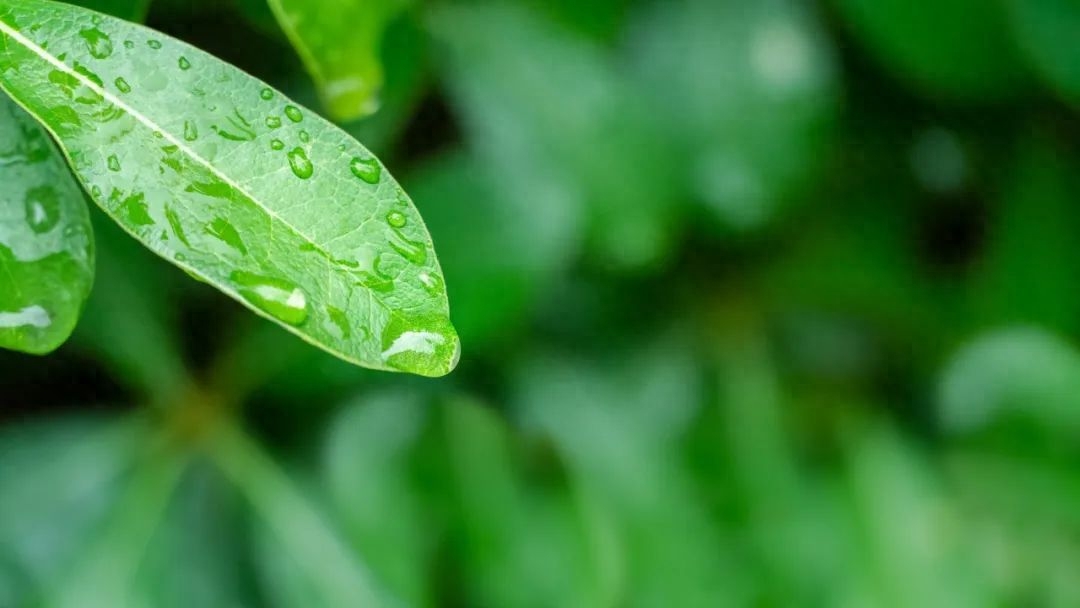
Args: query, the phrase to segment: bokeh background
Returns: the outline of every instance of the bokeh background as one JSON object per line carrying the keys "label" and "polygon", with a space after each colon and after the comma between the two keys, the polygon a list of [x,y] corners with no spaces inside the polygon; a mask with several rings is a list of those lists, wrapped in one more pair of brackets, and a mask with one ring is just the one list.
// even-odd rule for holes
{"label": "bokeh background", "polygon": [[[629,606],[1080,607],[1080,4],[1073,0],[611,0],[415,1],[402,6],[382,45],[388,83],[377,115],[344,127],[378,153],[414,198],[434,237],[464,349],[458,371],[437,381],[357,369],[324,355],[149,254],[105,222],[98,221],[99,269],[95,291],[74,340],[46,359],[0,352],[0,606],[294,607],[343,606],[616,607]],[[261,0],[153,0],[147,24],[215,53],[318,109],[312,84]]]}

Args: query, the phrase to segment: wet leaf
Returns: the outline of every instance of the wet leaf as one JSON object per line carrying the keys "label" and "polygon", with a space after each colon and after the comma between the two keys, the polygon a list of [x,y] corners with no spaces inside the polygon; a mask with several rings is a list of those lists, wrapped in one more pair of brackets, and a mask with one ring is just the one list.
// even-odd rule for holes
{"label": "wet leaf", "polygon": [[387,23],[401,8],[402,0],[268,0],[271,9],[314,80],[330,116],[339,121],[353,120],[371,114],[379,108],[378,94],[383,84],[383,69],[379,54],[381,40]]}
{"label": "wet leaf", "polygon": [[73,330],[93,280],[93,257],[92,232],[83,195],[45,130],[5,95],[0,94],[0,183],[4,186],[0,193],[0,347],[38,354],[49,352],[64,342]]}
{"label": "wet leaf", "polygon": [[445,284],[424,223],[408,197],[375,157],[347,134],[253,78],[202,51],[142,27],[65,5],[39,0],[0,1],[0,41],[8,50],[0,59],[0,85],[55,133],[92,198],[117,222],[150,249],[308,341],[360,366],[436,376],[448,373],[457,362],[459,341],[449,320]]}

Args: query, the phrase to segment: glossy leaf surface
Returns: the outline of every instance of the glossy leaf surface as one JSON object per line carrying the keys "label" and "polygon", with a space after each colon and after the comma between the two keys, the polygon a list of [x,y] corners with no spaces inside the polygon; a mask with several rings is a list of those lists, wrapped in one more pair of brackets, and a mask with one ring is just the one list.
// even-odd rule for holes
{"label": "glossy leaf surface", "polygon": [[6,96],[0,94],[0,193],[0,347],[40,354],[48,352],[59,346],[72,332],[93,280],[92,233],[83,195],[45,130]]}
{"label": "glossy leaf surface", "polygon": [[269,4],[282,28],[296,49],[319,89],[324,104],[332,117],[343,122],[372,114],[378,107],[378,94],[383,82],[383,70],[379,55],[380,42],[387,22],[400,7],[401,0],[269,0]]}
{"label": "glossy leaf surface", "polygon": [[48,126],[66,150],[77,173],[96,202],[117,222],[150,249],[310,342],[361,366],[438,376],[455,366],[460,344],[449,320],[444,281],[426,229],[411,201],[370,152],[338,128],[294,104],[263,83],[197,49],[137,25],[62,4],[40,0],[2,0],[0,10],[0,85]]}

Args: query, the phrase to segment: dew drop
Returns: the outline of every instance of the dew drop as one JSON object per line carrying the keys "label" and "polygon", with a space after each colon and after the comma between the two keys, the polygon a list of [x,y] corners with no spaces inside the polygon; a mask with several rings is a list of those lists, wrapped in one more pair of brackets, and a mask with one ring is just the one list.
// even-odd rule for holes
{"label": "dew drop", "polygon": [[309,316],[307,297],[304,291],[292,282],[282,279],[262,276],[244,271],[235,271],[230,274],[230,279],[236,286],[241,296],[257,309],[282,322],[296,326],[303,324]]}
{"label": "dew drop", "polygon": [[302,179],[307,179],[311,177],[313,173],[313,165],[305,151],[301,147],[297,147],[288,153],[288,159],[290,167],[295,175]]}
{"label": "dew drop", "polygon": [[198,129],[195,123],[187,119],[184,124],[184,139],[189,142],[193,142],[197,140],[199,135],[198,133]]}
{"label": "dew drop", "polygon": [[302,129],[299,133],[299,138],[302,143],[308,143],[310,140],[310,136],[308,132]]}
{"label": "dew drop", "polygon": [[263,88],[260,93],[260,97],[264,100],[271,100],[274,95],[273,91],[269,88]]}
{"label": "dew drop", "polygon": [[284,144],[281,140],[275,139],[272,140],[270,145],[273,150],[280,150],[284,149]]}
{"label": "dew drop", "polygon": [[275,129],[280,128],[282,123],[280,118],[276,116],[268,116],[265,121],[266,126],[271,129]]}
{"label": "dew drop", "polygon": [[191,68],[191,64],[189,60],[185,57],[181,56],[178,61],[178,65],[181,70],[188,70]]}
{"label": "dew drop", "polygon": [[122,169],[118,158],[115,154],[109,156],[107,160],[107,165],[108,169],[114,172],[118,172]]}
{"label": "dew drop", "polygon": [[395,229],[391,238],[389,244],[396,252],[408,261],[416,265],[421,266],[425,264],[427,260],[427,251],[424,243],[410,240]]}
{"label": "dew drop", "polygon": [[373,157],[366,158],[354,157],[350,164],[350,169],[353,175],[367,183],[374,184],[380,180],[381,174],[381,167],[377,160]]}
{"label": "dew drop", "polygon": [[162,48],[162,44],[159,40],[151,39],[147,41],[147,45],[152,49],[157,50]]}
{"label": "dew drop", "polygon": [[397,211],[389,212],[386,217],[387,222],[394,228],[403,228],[407,223],[407,219],[405,215]]}
{"label": "dew drop", "polygon": [[437,275],[425,271],[418,274],[418,278],[425,290],[434,296],[442,293],[444,284],[442,279]]}
{"label": "dew drop", "polygon": [[56,226],[60,217],[60,205],[58,196],[55,190],[49,186],[40,186],[27,191],[24,203],[25,216],[27,223],[34,232],[40,234],[46,233]]}
{"label": "dew drop", "polygon": [[131,86],[123,77],[119,77],[113,82],[118,90],[123,93],[129,93],[131,90]]}
{"label": "dew drop", "polygon": [[105,59],[112,55],[113,49],[113,45],[110,37],[100,30],[95,27],[79,31],[79,36],[84,39],[89,52],[94,58],[101,59]]}
{"label": "dew drop", "polygon": [[124,47],[128,49],[132,49],[136,47],[134,41],[130,40],[125,40],[123,43]]}
{"label": "dew drop", "polygon": [[301,122],[303,118],[301,111],[295,106],[290,105],[285,107],[285,114],[292,122],[297,123]]}

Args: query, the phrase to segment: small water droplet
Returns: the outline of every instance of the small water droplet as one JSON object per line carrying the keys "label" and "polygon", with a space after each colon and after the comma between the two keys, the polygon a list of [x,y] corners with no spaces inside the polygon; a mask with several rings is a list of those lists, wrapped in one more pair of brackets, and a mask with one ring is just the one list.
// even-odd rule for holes
{"label": "small water droplet", "polygon": [[199,135],[198,132],[197,125],[193,122],[187,119],[184,124],[184,139],[189,142],[193,142],[197,140]]}
{"label": "small water droplet", "polygon": [[80,37],[84,39],[89,52],[94,58],[101,59],[105,59],[112,55],[113,49],[113,45],[110,37],[100,30],[96,28],[83,29],[79,33]]}
{"label": "small water droplet", "polygon": [[421,266],[425,264],[427,260],[427,251],[424,243],[408,239],[402,234],[399,229],[394,229],[392,238],[390,239],[389,244],[396,252],[408,261],[416,265]]}
{"label": "small water droplet", "polygon": [[123,77],[119,77],[115,79],[114,83],[116,87],[120,92],[125,93],[129,93],[131,90],[131,86]]}
{"label": "small water droplet", "polygon": [[263,88],[260,93],[260,97],[264,100],[271,100],[274,96],[274,92],[269,88]]}
{"label": "small water droplet", "polygon": [[327,314],[340,333],[342,339],[349,339],[351,336],[351,329],[347,315],[342,311],[332,306],[328,306],[326,309]]}
{"label": "small water droplet", "polygon": [[299,138],[302,143],[307,143],[310,141],[310,137],[309,133],[305,130],[301,130],[298,135],[299,135]]}
{"label": "small water droplet", "polygon": [[272,140],[270,145],[273,150],[279,151],[284,149],[284,144],[281,140],[275,139]]}
{"label": "small water droplet", "polygon": [[59,198],[55,190],[50,186],[41,186],[27,191],[24,203],[24,210],[27,223],[35,233],[42,234],[48,232],[56,226],[60,218],[60,205]]}
{"label": "small water droplet", "polygon": [[107,160],[108,169],[114,172],[117,172],[121,170],[121,166],[118,158],[115,154],[109,156]]}
{"label": "small water droplet", "polygon": [[147,41],[147,45],[152,49],[157,50],[162,48],[162,44],[159,40],[151,39]]}
{"label": "small water droplet", "polygon": [[372,184],[378,183],[381,176],[381,167],[378,161],[373,157],[366,158],[354,157],[350,164],[350,169],[353,175],[367,183]]}
{"label": "small water droplet", "polygon": [[285,107],[284,113],[292,122],[297,123],[301,122],[303,118],[301,111],[295,106],[290,105]]}
{"label": "small water droplet", "polygon": [[96,199],[100,199],[103,193],[100,187],[96,185],[91,187],[91,195]]}
{"label": "small water droplet", "polygon": [[302,324],[307,320],[309,313],[306,294],[300,287],[287,280],[259,275],[243,271],[235,271],[230,274],[230,279],[236,286],[241,296],[259,310],[285,323],[296,326]]}
{"label": "small water droplet", "polygon": [[125,40],[123,43],[124,47],[128,49],[131,49],[135,48],[135,42],[131,40]]}
{"label": "small water droplet", "polygon": [[207,233],[217,238],[243,255],[247,255],[247,249],[238,231],[228,220],[219,217],[214,219],[206,228]]}
{"label": "small water droplet", "polygon": [[265,121],[266,126],[271,129],[275,129],[280,128],[282,123],[280,118],[276,116],[268,116]]}
{"label": "small water droplet", "polygon": [[313,165],[305,151],[301,147],[297,147],[288,153],[288,159],[290,167],[295,175],[302,179],[307,179],[311,177],[313,173]]}
{"label": "small water droplet", "polygon": [[389,212],[386,217],[388,223],[395,228],[403,228],[407,223],[407,219],[405,215],[397,211]]}
{"label": "small water droplet", "polygon": [[181,56],[178,61],[178,65],[181,70],[187,70],[191,68],[191,64],[189,60],[185,57]]}

